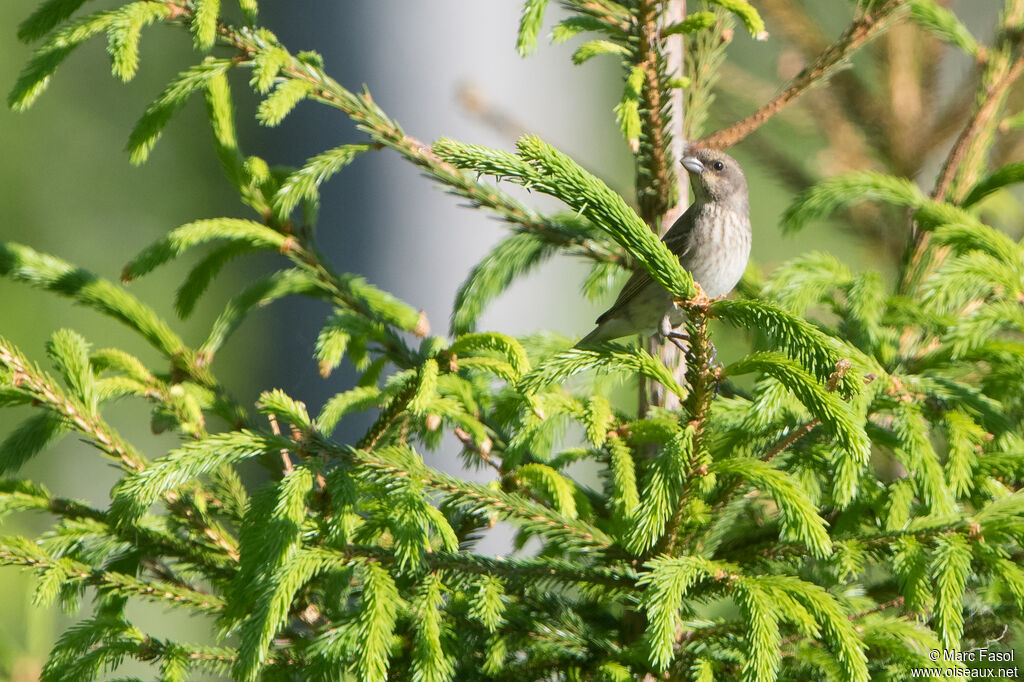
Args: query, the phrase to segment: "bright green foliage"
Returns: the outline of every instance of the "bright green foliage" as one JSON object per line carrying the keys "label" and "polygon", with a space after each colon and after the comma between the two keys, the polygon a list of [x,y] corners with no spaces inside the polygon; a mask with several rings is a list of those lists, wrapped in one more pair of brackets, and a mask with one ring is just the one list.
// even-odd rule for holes
{"label": "bright green foliage", "polygon": [[643,375],[662,383],[679,396],[685,396],[686,392],[660,362],[642,349],[630,349],[609,344],[598,350],[574,348],[555,355],[527,376],[520,382],[519,387],[527,393],[533,393],[545,386],[563,381],[570,376],[586,370],[627,372],[634,375]]}
{"label": "bright green foliage", "polygon": [[88,0],[48,0],[43,3],[28,17],[19,25],[17,35],[22,42],[31,42],[40,39],[63,22],[69,19]]}
{"label": "bright green foliage", "polygon": [[693,463],[694,432],[692,428],[683,428],[669,420],[650,419],[637,423],[633,435],[634,447],[655,443],[661,446],[661,451],[643,470],[638,496],[642,503],[628,510],[628,522],[633,526],[627,529],[625,540],[626,548],[631,554],[642,555],[652,549],[661,541],[671,542],[671,530],[668,526],[673,515],[681,507],[686,490],[687,480],[695,474]]}
{"label": "bright green foliage", "polygon": [[299,80],[281,80],[277,87],[261,104],[258,110],[257,117],[262,124],[271,127],[278,125],[294,108],[311,93],[313,88],[309,83]]}
{"label": "bright green foliage", "polygon": [[954,13],[932,0],[912,0],[910,14],[913,21],[923,28],[946,42],[957,46],[970,55],[977,55],[979,46],[975,38]]}
{"label": "bright green foliage", "polygon": [[524,4],[516,45],[518,51],[521,56],[525,56],[535,51],[537,46],[537,40],[543,21],[548,0],[527,0]]}
{"label": "bright green foliage", "polygon": [[583,15],[578,16],[572,16],[561,21],[553,28],[551,37],[553,44],[559,44],[564,42],[575,36],[587,31],[595,31],[602,32],[607,30],[607,25],[598,19]]}
{"label": "bright green foliage", "polygon": [[1015,162],[1007,165],[999,169],[974,186],[961,204],[966,207],[975,204],[990,194],[1006,186],[1024,181],[1024,162]]}
{"label": "bright green foliage", "polygon": [[[24,67],[8,97],[8,103],[14,110],[24,110],[31,106],[47,87],[53,74],[61,63],[81,44],[115,24],[118,13],[114,11],[100,11],[69,23],[53,33],[43,45],[36,49],[30,62]],[[37,32],[44,32],[61,23],[63,14],[71,15],[80,3],[58,3],[54,2],[43,8],[22,26],[23,39],[31,40]]]}
{"label": "bright green foliage", "polygon": [[855,416],[849,406],[808,374],[796,363],[776,353],[757,352],[727,367],[727,373],[733,376],[756,372],[772,378],[794,393],[799,401],[813,417],[822,422],[831,433],[842,450],[861,463],[867,463],[869,444],[861,424],[856,423]]}
{"label": "bright green foliage", "polygon": [[1018,130],[1024,126],[1024,112],[1020,112],[1016,114],[1008,117],[1001,122],[1001,125],[1006,127],[1007,130]]}
{"label": "bright green foliage", "polygon": [[232,65],[231,60],[207,58],[206,60],[182,72],[147,109],[131,132],[127,146],[131,162],[135,164],[140,164],[146,161],[167,123],[176,111],[185,104],[191,95],[203,89],[208,81],[224,74]]}
{"label": "bright green foliage", "polygon": [[617,55],[624,56],[629,54],[628,48],[611,41],[605,40],[594,40],[583,44],[576,50],[572,57],[573,63],[577,65],[583,64],[594,57],[601,55]]}
{"label": "bright green foliage", "polygon": [[630,71],[626,80],[622,98],[620,102],[615,108],[615,114],[621,130],[630,147],[635,150],[639,148],[639,141],[642,125],[640,114],[642,87],[645,73],[641,67],[636,66]]}
{"label": "bright green foliage", "polygon": [[216,37],[218,17],[220,6],[220,0],[196,0],[194,16],[192,20],[192,29],[196,48],[207,52],[213,45]]}
{"label": "bright green foliage", "polygon": [[678,605],[699,580],[724,579],[731,567],[717,564],[699,557],[675,557],[650,560],[644,567],[650,569],[637,583],[646,587],[643,599],[648,621],[648,633],[651,664],[658,670],[665,670],[673,658],[674,642],[678,629],[682,625]]}
{"label": "bright green foliage", "polygon": [[142,28],[166,17],[170,10],[167,6],[149,2],[137,2],[120,8],[108,31],[108,51],[111,56],[113,74],[123,81],[130,81],[137,71],[139,60],[138,51]]}
{"label": "bright green foliage", "polygon": [[317,200],[319,186],[354,160],[359,153],[368,151],[369,145],[343,145],[313,157],[300,169],[289,175],[282,184],[275,197],[276,211],[279,216],[288,216],[301,200]]}
{"label": "bright green foliage", "polygon": [[832,178],[812,188],[800,196],[787,210],[783,219],[783,229],[789,231],[801,230],[810,220],[822,217],[854,203],[870,200],[882,202],[916,211],[916,219],[928,227],[949,223],[964,222],[968,224],[979,224],[972,215],[952,204],[930,200],[917,185],[906,179],[870,172],[859,172]]}
{"label": "bright green foliage", "polygon": [[527,273],[555,252],[550,246],[530,235],[524,234],[515,234],[503,239],[472,271],[458,293],[451,325],[453,333],[465,333],[475,329],[477,321],[488,303],[519,277]]}
{"label": "bright green foliage", "polygon": [[46,412],[29,417],[9,433],[0,445],[0,472],[15,472],[30,459],[69,430],[64,418],[60,415],[52,412]]}
{"label": "bright green foliage", "polygon": [[223,218],[199,221],[182,226],[169,233],[167,237],[150,246],[126,266],[122,276],[126,280],[134,279],[179,256],[192,247],[214,240],[225,240],[243,243],[255,248],[281,250],[284,246],[286,237],[275,231],[259,223],[248,220]]}
{"label": "bright green foliage", "polygon": [[[713,0],[678,18],[661,14],[665,3],[568,0],[551,37],[556,44],[589,33],[571,58],[578,63],[609,53],[622,62],[622,95],[614,113],[637,164],[637,208],[565,154],[532,135],[508,151],[443,139],[429,146],[410,138],[366,93],[350,92],[329,77],[316,53],[292,53],[256,21],[254,0],[236,3],[250,26],[234,27],[219,0],[129,3],[76,18],[84,0],[48,0],[18,30],[22,40],[44,40],[11,91],[11,107],[28,108],[76,45],[104,32],[116,78],[135,76],[142,28],[160,22],[180,27],[198,53],[229,44],[233,54],[196,58],[149,106],[128,141],[132,162],[145,160],[167,122],[193,94],[202,93],[220,166],[251,217],[199,219],[172,230],[125,265],[125,284],[173,261],[195,259],[176,295],[176,311],[186,317],[229,261],[253,252],[278,263],[234,294],[193,349],[158,314],[119,285],[19,244],[0,244],[0,275],[62,296],[124,324],[158,352],[154,362],[59,329],[45,346],[52,376],[0,337],[0,407],[18,407],[22,420],[0,442],[0,515],[47,512],[57,520],[42,538],[0,537],[0,564],[29,568],[39,577],[34,603],[76,612],[83,597],[94,599],[94,616],[68,628],[50,654],[42,679],[62,682],[101,679],[131,659],[151,664],[166,681],[207,673],[243,680],[700,680],[901,680],[935,648],[964,649],[999,639],[993,622],[1018,630],[1024,605],[1024,431],[1024,247],[986,223],[987,197],[1024,179],[1020,162],[967,175],[957,203],[895,175],[865,171],[828,178],[795,197],[782,222],[791,231],[868,201],[896,208],[892,232],[914,227],[905,268],[919,258],[924,270],[896,284],[878,270],[857,271],[827,252],[804,254],[743,282],[731,300],[697,300],[693,278],[652,231],[676,199],[672,152],[671,94],[682,86],[689,134],[703,126],[734,21],[764,39],[764,23],[752,3]],[[431,336],[424,314],[357,275],[334,272],[314,240],[320,189],[333,175],[357,170],[364,152],[393,150],[456,196],[502,220],[511,232],[470,272],[455,301],[450,337]],[[556,253],[589,260],[584,292],[600,299],[632,271],[644,269],[685,309],[690,343],[681,366],[672,366],[640,344],[612,343],[583,348],[548,333],[521,338],[478,327],[488,305],[519,278]],[[325,377],[347,362],[359,378],[319,406],[269,386],[254,405],[240,405],[216,378],[217,359],[231,335],[254,310],[291,295],[323,300],[328,308],[311,352]],[[365,140],[326,149],[295,170],[244,153],[236,131],[231,69],[250,68],[260,123],[277,126],[302,100],[328,105],[350,117]],[[93,507],[15,477],[22,465],[70,433],[122,469],[109,503]],[[137,599],[179,609],[217,625],[217,645],[161,640],[132,624],[128,605]],[[146,402],[154,431],[174,433],[181,442],[149,460],[106,421],[114,400]],[[925,30],[973,55],[984,52],[956,16],[936,2],[916,0],[906,15]],[[660,384],[668,398],[639,410],[609,389],[605,376]],[[516,47],[535,50],[548,2],[525,1]],[[545,215],[504,192],[504,181],[556,198],[569,210]],[[512,549],[501,557],[481,554],[478,541],[499,521],[514,532]],[[456,446],[473,477],[437,470],[430,451]],[[670,73],[666,40],[685,44],[684,73]],[[728,335],[735,338],[726,358],[718,365],[710,344]],[[337,436],[341,422],[365,425],[352,443]]]}
{"label": "bright green foliage", "polygon": [[249,311],[256,306],[262,307],[280,298],[291,295],[302,294],[312,297],[325,296],[326,292],[321,289],[320,283],[307,273],[296,269],[288,269],[276,272],[257,280],[246,288],[226,305],[225,309],[217,318],[212,325],[208,336],[198,350],[203,358],[209,360],[223,344],[231,333],[240,325]]}
{"label": "bright green foliage", "polygon": [[908,180],[886,176],[875,173],[864,172],[845,176],[835,177],[810,189],[797,200],[787,211],[783,220],[784,228],[788,230],[800,230],[811,220],[823,217],[850,203],[868,200],[876,200],[911,208],[919,208],[928,200],[917,185]]}
{"label": "bright green foliage", "polygon": [[708,4],[718,5],[732,13],[743,23],[752,36],[760,37],[765,28],[764,22],[754,7],[749,3],[743,0],[707,0]]}
{"label": "bright green foliage", "polygon": [[120,321],[139,333],[153,346],[168,356],[173,356],[185,351],[184,343],[156,313],[123,289],[84,270],[76,268],[55,257],[37,252],[23,245],[9,243],[0,245],[0,274],[15,280],[54,292]]}
{"label": "bright green foliage", "polygon": [[695,33],[702,30],[710,28],[714,25],[716,18],[714,12],[704,11],[690,13],[682,22],[674,24],[666,29],[667,35]]}
{"label": "bright green foliage", "polygon": [[689,298],[693,295],[692,277],[681,268],[676,257],[656,238],[624,200],[600,180],[580,167],[568,157],[535,137],[525,137],[518,141],[518,155],[489,150],[475,145],[464,145],[446,140],[434,148],[445,160],[458,166],[518,183],[530,189],[556,197],[606,231],[634,257],[647,268],[653,278],[679,298]]}

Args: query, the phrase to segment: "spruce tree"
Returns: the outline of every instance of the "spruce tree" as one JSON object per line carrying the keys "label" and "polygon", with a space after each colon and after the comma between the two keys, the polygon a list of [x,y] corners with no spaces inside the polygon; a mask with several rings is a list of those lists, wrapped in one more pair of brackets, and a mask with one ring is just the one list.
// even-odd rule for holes
{"label": "spruce tree", "polygon": [[[42,679],[57,682],[98,679],[134,658],[168,682],[208,671],[235,680],[835,680],[904,679],[914,667],[986,667],[928,653],[1012,646],[1024,607],[1024,499],[1016,487],[1024,478],[1024,249],[995,224],[989,197],[1024,179],[1013,136],[1024,120],[1008,108],[1023,67],[1024,0],[1006,0],[989,44],[983,44],[938,0],[832,0],[851,20],[833,40],[815,23],[812,2],[564,0],[552,43],[585,37],[571,57],[577,65],[599,57],[621,61],[621,99],[612,113],[635,157],[635,196],[621,196],[566,154],[531,134],[509,149],[411,138],[370,96],[341,86],[317,54],[284,45],[260,23],[256,0],[141,0],[91,12],[83,0],[47,0],[18,27],[18,38],[39,45],[8,96],[12,109],[28,109],[79,44],[106,38],[113,76],[128,81],[138,72],[140,36],[155,23],[176,27],[197,55],[147,108],[128,137],[130,160],[143,164],[176,112],[191,98],[204,99],[216,156],[250,218],[199,219],[176,228],[128,262],[118,283],[24,244],[0,244],[0,275],[74,301],[137,333],[163,360],[153,365],[64,328],[51,334],[44,367],[0,336],[0,407],[31,405],[35,411],[0,442],[0,513],[48,514],[53,526],[39,537],[0,536],[0,562],[37,574],[36,603],[76,612],[88,597],[93,613],[65,631],[50,654]],[[510,233],[468,275],[455,300],[450,333],[437,335],[415,306],[330,265],[314,237],[320,186],[337,173],[358,173],[361,156],[394,152],[472,208],[501,219]],[[810,252],[770,269],[753,266],[732,298],[708,301],[657,235],[687,200],[675,168],[683,143],[726,148],[745,140],[755,156],[772,160],[794,191],[780,229],[793,232],[828,218],[894,247],[893,269],[854,270],[832,253]],[[515,280],[556,252],[590,263],[585,292],[600,297],[617,274],[643,268],[686,310],[690,348],[685,363],[645,343],[608,343],[584,350],[553,334],[518,338],[479,325],[480,313]],[[268,386],[255,405],[241,404],[217,375],[220,349],[253,309],[288,296],[311,297],[331,306],[311,353],[325,378],[345,361],[359,370],[360,380],[313,411],[298,397]],[[275,127],[304,99],[334,109],[364,135],[364,141],[326,149],[295,169],[244,152],[235,129],[234,72],[259,96],[258,122]],[[123,285],[180,258],[193,265],[175,294],[176,311],[186,318],[229,260],[262,253],[274,256],[280,268],[238,290],[197,347]],[[736,32],[770,42],[760,11],[804,54],[804,67],[745,117],[708,134],[716,96],[738,108],[759,92],[722,78]],[[21,465],[69,434],[86,442],[122,472],[106,506],[62,498],[17,474]],[[929,55],[964,52],[976,61],[972,95],[916,121],[848,63],[885,32],[891,59],[876,66],[896,94],[935,82]],[[216,642],[172,641],[140,630],[125,609],[140,599],[210,619],[221,634]],[[806,94],[818,114],[814,123],[849,171],[822,176],[769,120],[800,127],[788,106]],[[180,445],[165,453],[143,453],[110,425],[103,411],[118,399],[148,403],[154,427],[177,432]],[[445,434],[454,434],[467,464],[490,472],[487,484],[440,471],[429,460]],[[499,520],[538,551],[486,557],[475,544]],[[537,48],[548,0],[526,0],[516,45],[524,56]],[[642,385],[640,404],[617,401],[594,375],[610,374]],[[340,421],[358,413],[372,414],[373,424],[354,443],[332,437]],[[505,189],[512,184],[559,200],[564,210],[544,213]],[[718,335],[747,340],[720,364],[712,348]],[[579,462],[600,472],[600,485],[589,488],[566,472]],[[267,469],[267,483],[248,485],[238,469],[252,459]],[[908,70],[896,48],[909,48],[919,68]],[[922,165],[935,152],[943,156],[936,173]]]}

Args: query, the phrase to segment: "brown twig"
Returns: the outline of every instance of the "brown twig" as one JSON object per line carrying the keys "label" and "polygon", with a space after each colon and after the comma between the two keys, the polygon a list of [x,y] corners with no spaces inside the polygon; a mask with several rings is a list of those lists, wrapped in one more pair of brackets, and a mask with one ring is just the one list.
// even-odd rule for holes
{"label": "brown twig", "polygon": [[812,431],[816,426],[820,424],[820,419],[814,418],[796,428],[780,440],[767,452],[760,459],[765,462],[770,462],[776,457]]}
{"label": "brown twig", "polygon": [[909,23],[894,27],[884,38],[882,50],[878,56],[880,62],[884,64],[885,86],[888,90],[887,109],[884,114],[888,124],[884,126],[884,144],[893,167],[899,175],[911,176],[919,165],[922,155],[922,137],[925,130],[921,121],[927,121],[923,85],[918,75],[918,30]]}
{"label": "brown twig", "polygon": [[1013,62],[1011,66],[1000,79],[986,89],[983,102],[961,133],[944,163],[932,195],[934,199],[941,201],[946,198],[962,161],[967,157],[973,144],[1001,107],[1003,99],[1009,88],[1024,72],[1024,54],[1020,54]]}
{"label": "brown twig", "polygon": [[490,438],[486,438],[482,443],[477,443],[471,434],[466,431],[461,427],[455,427],[453,433],[466,449],[477,454],[482,461],[492,468],[501,476],[505,474],[500,464],[491,457],[491,451],[493,444]]}
{"label": "brown twig", "polygon": [[[280,453],[282,459],[283,471],[284,475],[290,475],[295,469],[290,454],[286,448],[281,448]],[[266,415],[272,432],[276,436],[281,436],[281,430],[276,415],[271,413]]]}
{"label": "brown twig", "polygon": [[899,608],[903,606],[905,599],[902,595],[891,600],[878,605],[874,607],[848,616],[848,620],[859,620],[865,617],[893,608]]}
{"label": "brown twig", "polygon": [[484,124],[492,130],[508,140],[516,140],[530,130],[529,126],[498,106],[488,98],[484,90],[476,81],[464,80],[457,83],[455,95],[457,101],[464,111]]}
{"label": "brown twig", "polygon": [[856,50],[884,29],[889,18],[907,4],[907,0],[889,0],[873,11],[860,16],[852,23],[838,40],[819,55],[815,62],[794,78],[782,92],[751,115],[727,128],[707,136],[696,142],[697,146],[715,148],[727,148],[739,142],[812,87],[831,76],[835,69],[843,63]]}
{"label": "brown twig", "polygon": [[[761,0],[758,9],[795,45],[806,60],[812,60],[829,48],[830,42],[817,23],[805,10],[792,0]],[[831,88],[816,93],[820,98],[832,100],[832,105],[842,111],[848,118],[847,125],[871,125],[878,120],[880,113],[875,99],[853,71],[841,71],[833,76]],[[760,98],[762,102],[775,94],[774,89],[769,97]]]}

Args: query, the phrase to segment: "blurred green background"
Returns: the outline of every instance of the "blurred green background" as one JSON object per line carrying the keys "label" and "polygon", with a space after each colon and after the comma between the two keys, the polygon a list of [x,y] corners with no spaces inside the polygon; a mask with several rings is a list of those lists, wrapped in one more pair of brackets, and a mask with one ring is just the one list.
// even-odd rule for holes
{"label": "blurred green background", "polygon": [[[302,18],[289,15],[289,3],[264,3],[262,21],[294,50],[315,49],[324,55],[328,71],[350,89],[366,83],[376,100],[413,135],[425,141],[447,136],[508,149],[523,131],[536,133],[569,153],[629,197],[633,166],[611,112],[621,93],[621,73],[612,58],[572,67],[567,47],[543,46],[537,55],[522,61],[513,51],[520,2],[479,3],[321,0],[303,3]],[[134,121],[174,74],[195,61],[189,37],[177,28],[157,27],[143,34],[140,75],[127,86],[112,79],[103,39],[86,43],[60,68],[50,88],[27,114],[0,109],[0,239],[21,242],[116,281],[124,262],[167,230],[205,216],[247,216],[219,171],[201,102],[192,102],[171,122],[147,165],[132,168],[123,149]],[[455,291],[470,267],[504,234],[497,222],[460,207],[401,160],[384,152],[366,156],[326,187],[319,230],[324,248],[340,271],[355,271],[428,312],[435,333],[444,333]],[[860,148],[864,165],[920,176],[928,189],[942,155],[928,149],[908,161],[879,143],[900,122],[879,117],[879,140],[865,127],[862,141],[846,149],[822,115],[828,94],[813,94],[734,151],[747,171],[752,191],[755,265],[767,273],[780,261],[813,249],[830,250],[852,265],[892,269],[906,224],[887,216],[861,215],[862,234],[822,226],[791,239],[779,236],[777,219],[798,188],[817,178],[851,167],[839,152]],[[247,321],[218,359],[214,369],[235,394],[250,404],[261,390],[280,386],[315,409],[352,379],[345,371],[323,382],[309,356],[323,308],[309,302],[283,302]],[[711,127],[733,121],[767,99],[805,60],[797,34],[789,34],[773,10],[798,7],[831,38],[849,18],[849,2],[763,2],[771,40],[760,44],[737,31],[712,113]],[[494,304],[481,326],[515,334],[550,328],[573,337],[586,332],[604,302],[586,302],[577,291],[585,269],[565,258],[552,260]],[[0,280],[0,333],[41,363],[48,334],[64,326],[77,330],[98,347],[121,346],[160,367],[154,354],[112,321],[25,286]],[[33,609],[31,576],[10,568],[0,569],[0,600],[8,607],[0,625],[0,679],[34,680],[54,638],[71,621],[54,610]],[[306,103],[276,131],[258,130],[252,122],[253,102],[240,80],[236,89],[244,152],[262,154],[270,163],[296,164],[327,147],[361,139],[341,113]],[[54,492],[104,506],[117,472],[76,439],[67,438],[19,472],[21,476],[45,482]],[[15,39],[16,26],[38,4],[33,0],[0,3],[0,87],[9,90],[32,50]],[[229,268],[191,320],[174,324],[187,340],[197,342],[233,290],[266,263],[240,263]],[[109,414],[116,427],[152,458],[175,446],[175,437],[150,434],[146,406],[126,403]],[[958,86],[975,71],[970,58],[945,51],[934,68],[940,76],[930,100],[937,106],[969,97],[974,85]],[[854,60],[855,74],[871,95],[886,101],[893,45],[888,37]],[[186,271],[173,265],[130,285],[130,290],[173,321],[172,293]],[[988,38],[1001,2],[965,0],[951,4],[980,38]],[[208,627],[155,609],[143,618],[198,641]],[[47,526],[41,518],[15,517],[0,532],[34,534]],[[995,200],[990,208],[1004,227],[1019,224],[1017,209]],[[9,409],[0,412],[0,438],[28,413]],[[949,135],[934,144],[942,152]]]}

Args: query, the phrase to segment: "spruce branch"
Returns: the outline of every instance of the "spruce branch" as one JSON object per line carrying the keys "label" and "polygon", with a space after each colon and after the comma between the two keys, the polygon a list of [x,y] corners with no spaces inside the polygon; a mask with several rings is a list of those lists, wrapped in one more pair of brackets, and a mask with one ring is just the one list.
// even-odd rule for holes
{"label": "spruce branch", "polygon": [[122,596],[137,597],[213,615],[223,609],[224,603],[220,597],[176,584],[151,582],[120,573],[91,567],[87,564],[64,557],[60,558],[51,557],[34,547],[27,546],[17,538],[0,538],[0,565],[19,566],[33,569],[41,574],[51,573],[59,575],[63,584],[79,583],[93,587],[105,592]]}
{"label": "spruce branch", "polygon": [[233,422],[244,422],[247,417],[246,412],[227,392],[198,360],[198,353],[184,342],[154,310],[120,287],[81,268],[77,268],[58,258],[15,243],[0,244],[0,274],[21,282],[53,292],[119,321],[140,335],[172,363],[172,381],[178,382],[187,379],[213,392],[217,396],[214,404],[223,418]]}
{"label": "spruce branch", "polygon": [[594,19],[606,26],[621,33],[628,33],[636,21],[634,16],[621,4],[607,0],[566,0],[566,4],[577,10],[583,15]]}
{"label": "spruce branch", "polygon": [[500,492],[482,485],[465,481],[425,466],[418,456],[398,448],[367,452],[357,448],[339,449],[335,446],[317,442],[316,447],[333,456],[352,461],[385,478],[411,479],[420,481],[425,485],[446,495],[455,503],[477,510],[487,510],[505,519],[517,522],[546,536],[560,538],[583,551],[601,552],[609,547],[610,539],[604,532],[578,519],[570,519],[533,501],[516,494]]}
{"label": "spruce branch", "polygon": [[[629,565],[617,566],[581,565],[577,563],[552,559],[527,559],[512,557],[491,557],[465,552],[431,552],[425,556],[426,565],[432,570],[448,570],[488,576],[499,576],[507,580],[522,581],[522,585],[536,587],[535,581],[548,582],[577,586],[581,583],[622,590],[634,587],[639,574]],[[349,545],[340,550],[344,555],[369,557],[390,565],[397,562],[394,552],[375,546]]]}
{"label": "spruce branch", "polygon": [[[821,418],[815,417],[793,429],[768,450],[760,459],[765,462],[769,462],[814,430],[821,422]],[[828,392],[832,393],[838,388],[839,384],[849,371],[852,365],[848,359],[837,362],[836,370],[830,378],[827,387]]]}
{"label": "spruce branch", "polygon": [[[17,503],[19,508],[46,511],[68,520],[88,520],[102,524],[104,530],[112,536],[137,546],[147,557],[173,557],[196,566],[203,566],[210,576],[221,580],[231,578],[234,574],[230,559],[221,554],[204,551],[193,542],[182,539],[152,526],[140,523],[129,526],[114,523],[107,512],[89,506],[79,501],[42,494],[28,498],[21,496]],[[10,504],[8,493],[0,491],[0,498],[5,505]]]}
{"label": "spruce branch", "polygon": [[[429,145],[408,135],[378,108],[368,93],[357,95],[343,88],[316,65],[300,62],[292,56],[289,64],[280,71],[281,77],[303,81],[311,87],[310,97],[338,109],[347,115],[376,142],[396,151],[405,159],[419,167],[454,194],[470,201],[473,205],[490,209],[502,218],[526,231],[542,235],[545,240],[564,247],[570,252],[600,260],[615,259],[604,247],[592,241],[564,231],[553,222],[546,220],[494,187],[473,180],[471,176],[439,158]],[[245,33],[225,27],[225,39],[238,49],[250,60],[267,46]]]}
{"label": "spruce branch", "polygon": [[392,399],[378,417],[374,423],[356,444],[357,449],[370,451],[374,449],[385,434],[396,422],[403,418],[405,412],[416,393],[416,386],[414,382],[410,381],[407,386]]}
{"label": "spruce branch", "polygon": [[[368,92],[358,95],[344,88],[326,74],[317,61],[293,56],[269,36],[257,31],[237,28],[218,22],[217,33],[221,42],[238,50],[240,57],[232,61],[235,66],[253,66],[261,69],[263,55],[274,54],[274,68],[264,70],[269,74],[300,85],[302,94],[340,110],[351,118],[375,143],[392,149],[445,186],[447,190],[470,201],[472,205],[490,209],[515,226],[573,254],[593,259],[599,262],[616,262],[620,257],[600,243],[560,226],[557,220],[548,219],[527,208],[496,188],[474,180],[471,176],[440,159],[428,145],[408,135],[374,103]],[[310,247],[305,254],[298,255],[328,284],[338,281],[336,277]],[[189,6],[167,0],[163,3],[172,9],[168,20],[187,24],[193,20],[195,11]]]}
{"label": "spruce branch", "polygon": [[713,366],[712,354],[713,350],[707,327],[707,306],[703,315],[693,315],[688,321],[688,330],[691,342],[689,357],[685,359],[685,370],[692,389],[684,406],[689,417],[688,426],[693,431],[691,461],[686,472],[686,484],[675,509],[666,526],[664,533],[651,555],[663,554],[674,555],[677,545],[679,527],[684,520],[696,480],[707,474],[706,467],[698,466],[698,462],[705,456],[706,450],[704,439],[707,418],[720,376],[719,369]]}
{"label": "spruce branch", "polygon": [[31,395],[43,405],[64,417],[78,432],[87,437],[96,448],[118,462],[128,471],[141,471],[146,465],[145,458],[132,446],[121,438],[119,434],[97,414],[57,387],[54,381],[29,363],[7,340],[0,338],[0,367],[10,373],[10,385]]}

